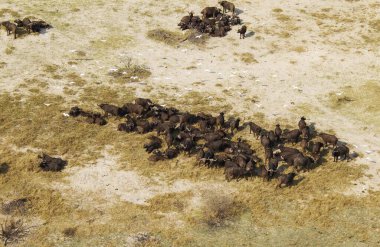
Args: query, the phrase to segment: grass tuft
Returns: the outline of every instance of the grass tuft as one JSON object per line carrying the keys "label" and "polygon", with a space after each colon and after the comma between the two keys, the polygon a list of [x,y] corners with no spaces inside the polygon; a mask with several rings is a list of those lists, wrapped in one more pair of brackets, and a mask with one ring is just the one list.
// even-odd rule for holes
{"label": "grass tuft", "polygon": [[109,75],[115,78],[119,82],[133,82],[140,81],[147,78],[151,75],[150,69],[147,66],[136,63],[133,59],[128,57],[124,62],[123,60],[123,65],[116,70],[109,73]]}
{"label": "grass tuft", "polygon": [[213,227],[217,227],[224,226],[228,220],[231,220],[237,216],[241,211],[241,204],[237,203],[230,195],[226,195],[212,192],[209,192],[206,196],[203,206],[201,208],[202,215],[202,219],[208,226]]}
{"label": "grass tuft", "polygon": [[190,30],[186,31],[183,35],[181,32],[175,31],[170,31],[165,29],[159,28],[148,31],[147,36],[149,38],[156,41],[172,46],[177,46],[181,43],[188,41],[189,43],[201,46],[205,45],[209,37],[208,35],[200,34],[194,30]]}

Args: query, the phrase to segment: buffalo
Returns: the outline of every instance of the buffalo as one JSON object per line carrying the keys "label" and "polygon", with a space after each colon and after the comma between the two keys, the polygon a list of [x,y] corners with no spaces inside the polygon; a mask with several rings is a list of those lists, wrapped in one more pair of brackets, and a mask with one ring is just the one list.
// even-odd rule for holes
{"label": "buffalo", "polygon": [[294,178],[296,175],[296,173],[288,173],[290,174],[285,174],[280,176],[278,185],[277,186],[278,188],[282,188],[282,185],[285,185],[285,187],[287,186],[291,186],[294,180]]}
{"label": "buffalo", "polygon": [[320,133],[318,136],[322,138],[323,142],[324,145],[327,146],[329,144],[333,145],[333,149],[337,144],[338,142],[338,138],[336,136],[324,133]]}
{"label": "buffalo", "polygon": [[220,12],[221,14],[221,10],[219,8],[215,7],[208,7],[204,8],[201,12],[203,19],[213,17],[211,18],[215,18]]}
{"label": "buffalo", "polygon": [[42,159],[39,165],[42,170],[45,171],[50,171],[57,172],[62,170],[67,165],[67,161],[63,160],[60,158],[55,158],[43,153],[42,156],[39,156],[40,159]]}
{"label": "buffalo", "polygon": [[340,157],[343,161],[345,158],[348,162],[349,158],[349,149],[348,147],[344,145],[340,145],[340,146],[335,147],[333,151],[332,150],[332,155],[334,159],[334,162],[337,162]]}
{"label": "buffalo", "polygon": [[245,35],[247,30],[247,26],[245,25],[244,25],[239,29],[238,29],[237,33],[241,34],[240,35],[240,39],[245,39]]}

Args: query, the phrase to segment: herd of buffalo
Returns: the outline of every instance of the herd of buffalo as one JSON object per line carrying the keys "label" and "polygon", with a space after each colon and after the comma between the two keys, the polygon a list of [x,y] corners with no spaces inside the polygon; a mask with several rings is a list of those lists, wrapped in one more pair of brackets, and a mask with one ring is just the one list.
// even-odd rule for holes
{"label": "herd of buffalo", "polygon": [[24,18],[23,20],[17,19],[13,21],[15,22],[7,21],[1,22],[1,23],[0,27],[4,26],[7,32],[7,35],[13,34],[14,38],[15,40],[20,33],[21,33],[21,29],[23,29],[29,34],[33,32],[40,32],[44,29],[52,28],[52,26],[46,22],[42,20],[32,20],[29,18]]}
{"label": "herd of buffalo", "polygon": [[[182,17],[182,18],[178,25],[182,30],[190,29],[194,29],[201,33],[207,33],[211,36],[216,37],[224,37],[228,31],[230,31],[232,25],[240,25],[242,21],[236,13],[235,5],[233,3],[226,1],[219,1],[219,3],[223,9],[220,9],[216,7],[208,7],[204,8],[201,12],[201,16],[194,16],[194,12],[190,12],[189,15]],[[240,38],[245,38],[245,34],[248,28],[244,25],[237,31],[240,33]],[[231,16],[226,14],[227,10],[232,12]]]}
{"label": "herd of buffalo", "polygon": [[[268,181],[278,176],[279,180],[278,187],[291,185],[296,174],[295,172],[284,174],[284,170],[289,166],[293,166],[296,172],[308,171],[322,162],[322,158],[328,151],[328,147],[332,146],[332,155],[335,161],[349,159],[349,150],[345,145],[338,143],[338,138],[333,135],[317,132],[307,125],[304,116],[299,120],[298,128],[293,130],[282,129],[278,123],[273,130],[267,130],[252,122],[241,123],[239,118],[230,117],[226,119],[222,111],[217,117],[202,112],[197,114],[181,111],[172,107],[167,107],[153,103],[150,99],[138,98],[132,103],[127,103],[121,107],[109,104],[100,104],[99,106],[105,114],[85,111],[77,106],[71,108],[68,114],[72,117],[83,117],[86,122],[103,126],[108,123],[107,118],[112,117],[124,120],[118,124],[117,130],[123,132],[134,132],[140,134],[154,132],[158,135],[150,135],[143,147],[150,154],[149,161],[154,162],[175,159],[181,152],[187,155],[195,155],[198,165],[202,164],[210,168],[224,168],[225,177],[227,181],[245,179],[249,177],[260,177]],[[253,134],[256,139],[260,141],[264,151],[261,157],[247,142],[240,137],[233,141],[234,134],[249,127],[249,132]],[[60,171],[67,163],[59,158],[53,158],[44,154],[40,165],[43,170]],[[300,149],[294,147],[284,146],[289,143],[299,143]]]}
{"label": "herd of buffalo", "polygon": [[[124,119],[118,126],[117,131],[144,134],[155,131],[158,135],[150,135],[143,148],[150,154],[149,161],[156,162],[176,158],[181,152],[189,155],[195,155],[198,165],[202,164],[210,168],[224,168],[225,177],[227,181],[245,179],[249,177],[260,177],[268,181],[274,178],[279,177],[278,187],[288,186],[292,184],[297,172],[310,170],[320,164],[327,153],[330,145],[332,146],[332,155],[335,162],[339,160],[350,159],[348,147],[338,142],[338,137],[324,133],[317,133],[312,126],[307,125],[305,117],[301,117],[298,123],[298,128],[292,130],[284,129],[278,123],[273,130],[266,129],[252,122],[241,123],[241,119],[232,117],[225,119],[223,111],[216,117],[203,112],[196,114],[181,111],[172,107],[167,107],[154,103],[149,99],[137,98],[134,103],[128,103],[120,107],[109,104],[100,104],[99,106],[105,113],[88,112],[76,106],[71,108],[69,115],[73,117],[83,117],[87,123],[103,126],[107,124],[107,118],[111,116]],[[214,7],[206,7],[201,12],[201,16],[194,16],[193,12],[183,17],[178,25],[182,30],[191,29],[217,37],[223,37],[231,29],[231,25],[241,25],[241,20],[237,14],[234,3],[226,1],[220,1],[221,9]],[[42,20],[32,20],[25,18],[20,20],[0,22],[10,36],[12,32],[15,39],[23,28],[27,33],[38,32],[52,26]],[[68,162],[42,153],[40,167],[43,171],[60,171],[66,166]],[[258,150],[254,150],[247,142],[239,137],[234,141],[234,134],[246,128],[261,142],[263,152],[262,157],[258,157]],[[247,28],[244,24],[238,31],[240,38],[244,38]],[[288,166],[294,166],[294,172],[286,174],[284,172]],[[297,144],[300,149],[293,147],[285,146],[289,143]],[[227,10],[231,12],[231,16],[226,14]]]}

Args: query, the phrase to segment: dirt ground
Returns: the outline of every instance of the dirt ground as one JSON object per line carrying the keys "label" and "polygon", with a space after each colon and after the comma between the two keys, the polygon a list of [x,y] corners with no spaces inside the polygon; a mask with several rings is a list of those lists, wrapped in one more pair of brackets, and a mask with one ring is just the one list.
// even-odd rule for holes
{"label": "dirt ground", "polygon": [[[0,199],[2,203],[21,197],[31,198],[26,213],[12,215],[24,219],[29,229],[26,237],[12,245],[29,246],[259,246],[269,243],[273,246],[377,246],[380,242],[379,233],[380,147],[380,5],[376,0],[356,1],[234,1],[240,17],[248,28],[247,38],[240,41],[236,26],[223,38],[207,38],[202,35],[183,41],[187,34],[179,30],[176,23],[191,10],[198,14],[204,6],[215,6],[218,1],[170,1],[70,0],[61,2],[46,0],[25,1],[16,0],[0,2],[0,21],[30,16],[43,19],[55,27],[40,34],[22,35],[15,40],[2,29],[0,33],[0,99],[2,110],[0,114],[0,163],[10,167],[8,171],[0,174],[2,192]],[[311,172],[300,175],[302,181],[292,189],[276,190],[274,181],[268,184],[258,180],[226,183],[222,172],[194,166],[193,158],[182,156],[173,161],[151,165],[142,147],[146,137],[132,134],[123,135],[114,130],[118,120],[112,119],[106,127],[93,126],[65,117],[63,113],[75,105],[94,110],[103,102],[120,104],[132,101],[134,97],[149,97],[159,103],[195,112],[203,110],[217,115],[220,111],[272,128],[278,122],[285,127],[295,126],[302,115],[318,130],[335,134],[359,156],[350,162],[332,163],[330,156],[324,165]],[[231,213],[225,217],[225,224],[210,227],[203,206],[214,193],[233,200],[224,208]],[[38,171],[36,157],[42,151],[68,159],[69,165],[61,174],[49,174]],[[171,33],[166,41],[158,40],[148,34],[153,30],[165,30]],[[240,135],[257,145],[253,137],[243,130]],[[1,219],[8,219],[9,215],[1,214]]]}

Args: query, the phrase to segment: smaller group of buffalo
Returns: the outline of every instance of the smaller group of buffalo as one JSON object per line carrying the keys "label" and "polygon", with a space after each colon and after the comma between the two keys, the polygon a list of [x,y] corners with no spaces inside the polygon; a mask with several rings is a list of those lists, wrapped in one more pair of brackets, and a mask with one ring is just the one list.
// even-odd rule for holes
{"label": "smaller group of buffalo", "polygon": [[[216,37],[224,37],[231,28],[232,25],[240,25],[242,21],[236,13],[235,5],[233,3],[226,1],[220,1],[219,3],[223,9],[219,9],[218,7],[208,7],[204,8],[201,12],[201,16],[195,16],[193,12],[189,12],[189,15],[182,17],[182,18],[178,25],[182,30],[190,29],[194,29],[201,33],[207,33],[211,36]],[[245,34],[247,30],[247,28],[244,24],[241,29],[237,30],[240,34],[240,38],[245,38]],[[231,11],[232,15],[231,16],[226,14],[227,11]]]}
{"label": "smaller group of buffalo", "polygon": [[25,31],[29,34],[33,32],[40,32],[45,29],[52,28],[52,26],[44,21],[42,20],[32,20],[29,18],[24,18],[23,20],[17,19],[13,21],[15,22],[7,21],[1,22],[1,23],[0,27],[4,26],[7,32],[7,35],[13,34],[14,38],[15,40],[19,34],[20,35],[24,31]]}
{"label": "smaller group of buffalo", "polygon": [[[76,106],[71,108],[69,115],[73,117],[83,116],[86,122],[101,125],[107,125],[107,117],[111,116],[125,120],[117,126],[117,130],[124,132],[133,132],[141,134],[154,132],[158,135],[150,135],[143,148],[150,154],[149,161],[155,162],[174,159],[181,153],[196,156],[197,164],[202,164],[210,168],[223,168],[227,182],[233,179],[239,180],[250,177],[260,177],[267,181],[278,176],[279,180],[278,187],[291,185],[297,172],[308,171],[321,163],[328,150],[328,146],[332,145],[333,149],[332,154],[335,162],[338,158],[349,159],[349,149],[343,144],[338,144],[338,139],[333,135],[317,132],[307,125],[304,116],[300,119],[297,129],[292,130],[282,129],[278,123],[273,130],[267,130],[252,122],[240,123],[240,118],[231,117],[226,120],[223,111],[216,117],[202,112],[195,114],[181,111],[173,107],[167,107],[153,103],[150,99],[138,98],[132,103],[127,103],[120,107],[115,105],[107,104],[100,104],[99,106],[105,114],[87,112]],[[247,127],[260,141],[263,148],[252,149],[248,142],[239,137],[234,141],[234,135],[238,132],[243,130]],[[295,172],[284,174],[284,170],[289,166],[293,166]],[[264,150],[262,158],[258,156],[257,150]],[[292,142],[294,147],[284,146]]]}

